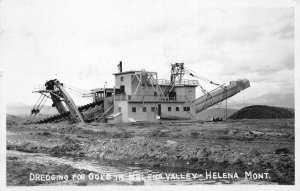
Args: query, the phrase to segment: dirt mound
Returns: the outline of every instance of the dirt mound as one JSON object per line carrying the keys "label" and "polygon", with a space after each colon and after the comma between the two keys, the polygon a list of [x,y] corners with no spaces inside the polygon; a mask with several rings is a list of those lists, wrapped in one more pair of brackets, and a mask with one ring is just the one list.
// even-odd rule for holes
{"label": "dirt mound", "polygon": [[232,115],[229,119],[270,119],[289,118],[294,118],[294,111],[286,108],[275,107],[271,106],[259,105],[252,105],[254,106],[249,106],[241,109]]}

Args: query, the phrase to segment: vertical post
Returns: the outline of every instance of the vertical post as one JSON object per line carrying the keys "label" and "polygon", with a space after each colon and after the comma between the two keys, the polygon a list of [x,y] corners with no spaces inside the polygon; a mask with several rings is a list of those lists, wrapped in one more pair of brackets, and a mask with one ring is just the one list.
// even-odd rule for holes
{"label": "vertical post", "polygon": [[[226,106],[225,104],[225,120],[227,120],[227,98],[225,101]],[[226,99],[227,97],[227,88],[225,88],[226,94]]]}
{"label": "vertical post", "polygon": [[120,61],[118,65],[119,72],[121,73],[122,71],[122,61]]}
{"label": "vertical post", "polygon": [[114,92],[113,103],[114,109],[114,113],[116,113],[115,108],[116,108],[115,104],[116,104],[115,100],[116,94],[115,85],[114,88]]}
{"label": "vertical post", "polygon": [[155,73],[155,77],[156,87],[157,97],[158,95],[158,90],[159,92],[158,86],[157,73]]}
{"label": "vertical post", "polygon": [[106,86],[107,82],[105,82],[104,85],[104,98],[106,98]]}

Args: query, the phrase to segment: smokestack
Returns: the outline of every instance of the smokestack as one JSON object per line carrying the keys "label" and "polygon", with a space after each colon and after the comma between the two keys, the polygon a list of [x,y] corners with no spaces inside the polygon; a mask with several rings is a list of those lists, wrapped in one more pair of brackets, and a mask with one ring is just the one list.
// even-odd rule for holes
{"label": "smokestack", "polygon": [[120,74],[122,71],[122,61],[120,61],[119,65],[118,63],[118,67]]}

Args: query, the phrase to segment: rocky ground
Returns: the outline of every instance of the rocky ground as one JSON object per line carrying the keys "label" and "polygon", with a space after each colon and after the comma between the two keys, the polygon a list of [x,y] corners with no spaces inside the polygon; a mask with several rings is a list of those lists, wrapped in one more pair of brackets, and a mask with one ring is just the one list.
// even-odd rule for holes
{"label": "rocky ground", "polygon": [[[294,184],[294,174],[295,170],[294,157],[294,145],[295,141],[294,132],[294,120],[286,119],[274,120],[240,120],[217,122],[183,121],[179,122],[168,121],[159,123],[118,124],[116,125],[95,123],[83,124],[73,124],[66,122],[62,122],[54,124],[38,124],[24,125],[15,119],[7,118],[7,150],[15,150],[32,153],[45,153],[54,156],[65,156],[96,160],[117,161],[127,164],[164,169],[188,169],[194,172],[203,172],[207,170],[217,172],[236,172],[241,175],[246,171],[269,173],[269,178],[262,180],[282,184]],[[43,171],[48,173],[63,171],[67,173],[80,171],[71,167],[58,165],[54,163],[50,165],[26,162],[26,158],[19,158],[15,156],[7,155],[7,185],[30,185],[26,179],[28,171]],[[72,182],[72,184],[84,185],[89,183]],[[23,176],[14,176],[17,172]]]}

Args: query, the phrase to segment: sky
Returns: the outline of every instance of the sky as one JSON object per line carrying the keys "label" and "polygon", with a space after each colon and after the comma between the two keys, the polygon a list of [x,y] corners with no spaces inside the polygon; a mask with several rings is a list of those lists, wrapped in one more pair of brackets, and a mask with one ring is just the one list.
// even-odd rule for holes
{"label": "sky", "polygon": [[[2,74],[5,80],[5,97],[6,103],[24,103],[30,105],[34,104],[40,95],[32,93],[35,85],[44,84],[47,80],[55,78],[64,83],[87,91],[94,88],[103,87],[106,81],[108,87],[114,87],[114,76],[111,74],[117,72],[117,65],[119,61],[123,61],[123,70],[140,70],[157,71],[160,78],[168,78],[171,63],[184,62],[186,67],[211,80],[221,84],[240,79],[246,79],[250,81],[251,87],[230,99],[231,103],[241,103],[247,100],[256,100],[263,98],[267,101],[272,99],[276,100],[279,94],[284,99],[286,95],[294,95],[294,37],[294,16],[295,12],[294,7],[206,6],[199,1],[163,1],[153,0],[145,1],[75,0],[71,1],[63,0],[1,0],[0,33],[0,54]],[[90,101],[74,97],[76,103],[80,104]],[[199,81],[206,89],[214,88],[204,82]],[[196,95],[201,95],[199,88]]]}

